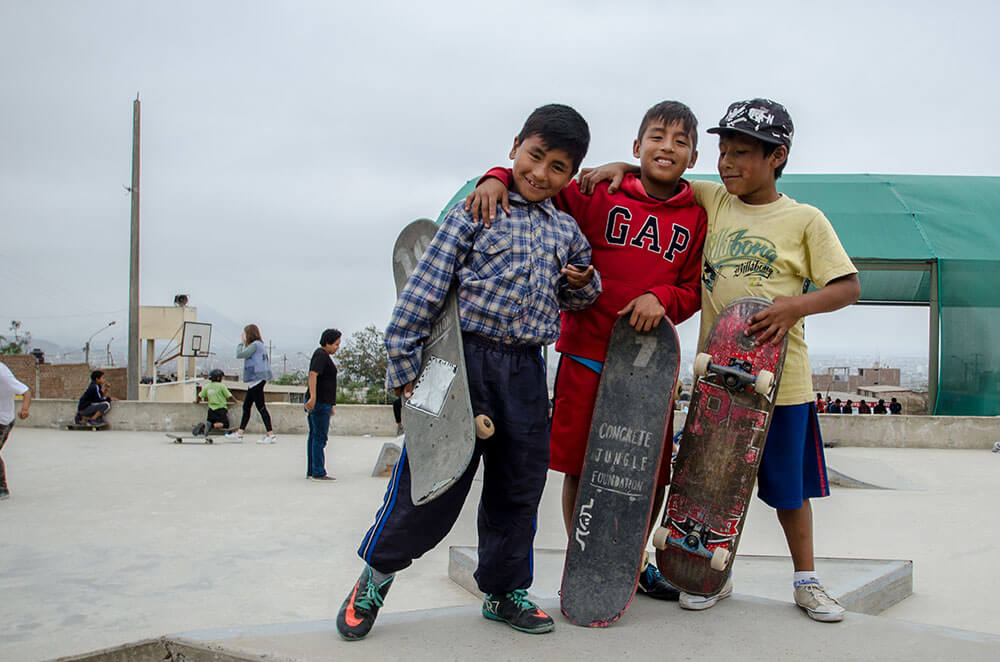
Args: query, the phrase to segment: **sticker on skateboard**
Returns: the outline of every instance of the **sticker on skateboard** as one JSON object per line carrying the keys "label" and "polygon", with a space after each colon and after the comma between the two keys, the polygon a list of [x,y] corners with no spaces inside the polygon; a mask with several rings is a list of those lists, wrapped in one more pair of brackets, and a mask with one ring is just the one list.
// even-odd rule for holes
{"label": "sticker on skateboard", "polygon": [[704,351],[696,356],[694,365],[695,383],[661,525],[653,536],[659,569],[670,582],[687,593],[712,596],[722,588],[734,561],[753,490],[771,418],[787,345],[787,335],[780,344],[760,343],[746,333],[750,318],[771,305],[770,300],[745,296],[732,302],[721,311],[709,334]]}
{"label": "sticker on skateboard", "polygon": [[672,397],[680,360],[678,339],[674,326],[665,318],[655,329],[642,333],[633,330],[625,316],[615,323],[602,371],[574,513],[574,528],[568,544],[561,591],[561,610],[577,626],[606,627],[618,619],[627,608],[634,595],[643,561],[657,477],[672,416]]}

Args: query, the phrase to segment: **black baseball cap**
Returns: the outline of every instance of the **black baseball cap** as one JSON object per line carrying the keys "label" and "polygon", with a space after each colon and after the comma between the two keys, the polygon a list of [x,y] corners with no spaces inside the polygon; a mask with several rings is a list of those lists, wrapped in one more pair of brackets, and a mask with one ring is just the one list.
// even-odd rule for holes
{"label": "black baseball cap", "polygon": [[786,108],[773,100],[762,98],[734,102],[729,107],[726,114],[719,122],[719,126],[710,128],[706,132],[717,134],[727,130],[735,131],[769,143],[783,145],[790,148],[794,130],[791,118]]}

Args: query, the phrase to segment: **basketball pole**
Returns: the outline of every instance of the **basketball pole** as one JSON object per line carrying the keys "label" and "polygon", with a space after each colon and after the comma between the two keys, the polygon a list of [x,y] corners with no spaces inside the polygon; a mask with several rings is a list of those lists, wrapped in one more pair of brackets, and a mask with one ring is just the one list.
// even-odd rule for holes
{"label": "basketball pole", "polygon": [[140,191],[140,102],[138,92],[133,104],[132,174],[131,187],[130,248],[129,287],[129,317],[128,340],[127,382],[127,400],[138,400],[140,359],[139,354],[139,213]]}

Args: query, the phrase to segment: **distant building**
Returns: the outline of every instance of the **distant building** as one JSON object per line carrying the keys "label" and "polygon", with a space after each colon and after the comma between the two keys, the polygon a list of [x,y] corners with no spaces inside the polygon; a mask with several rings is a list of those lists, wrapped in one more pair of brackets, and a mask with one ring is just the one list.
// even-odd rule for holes
{"label": "distant building", "polygon": [[825,374],[812,374],[813,390],[817,392],[826,392],[857,393],[866,387],[881,386],[891,386],[901,390],[900,385],[900,369],[896,368],[881,367],[876,364],[870,368],[857,368],[857,374],[850,374],[850,367],[828,367]]}

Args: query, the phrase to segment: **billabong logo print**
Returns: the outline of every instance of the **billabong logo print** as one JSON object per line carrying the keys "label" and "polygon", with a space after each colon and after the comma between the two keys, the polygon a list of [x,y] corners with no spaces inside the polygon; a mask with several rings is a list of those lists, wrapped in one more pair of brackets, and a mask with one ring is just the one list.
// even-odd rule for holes
{"label": "billabong logo print", "polygon": [[718,237],[705,246],[705,262],[703,272],[703,281],[710,292],[713,288],[718,277],[752,278],[761,278],[770,279],[776,272],[774,264],[778,256],[775,244],[767,238],[748,234],[748,230],[742,229]]}

